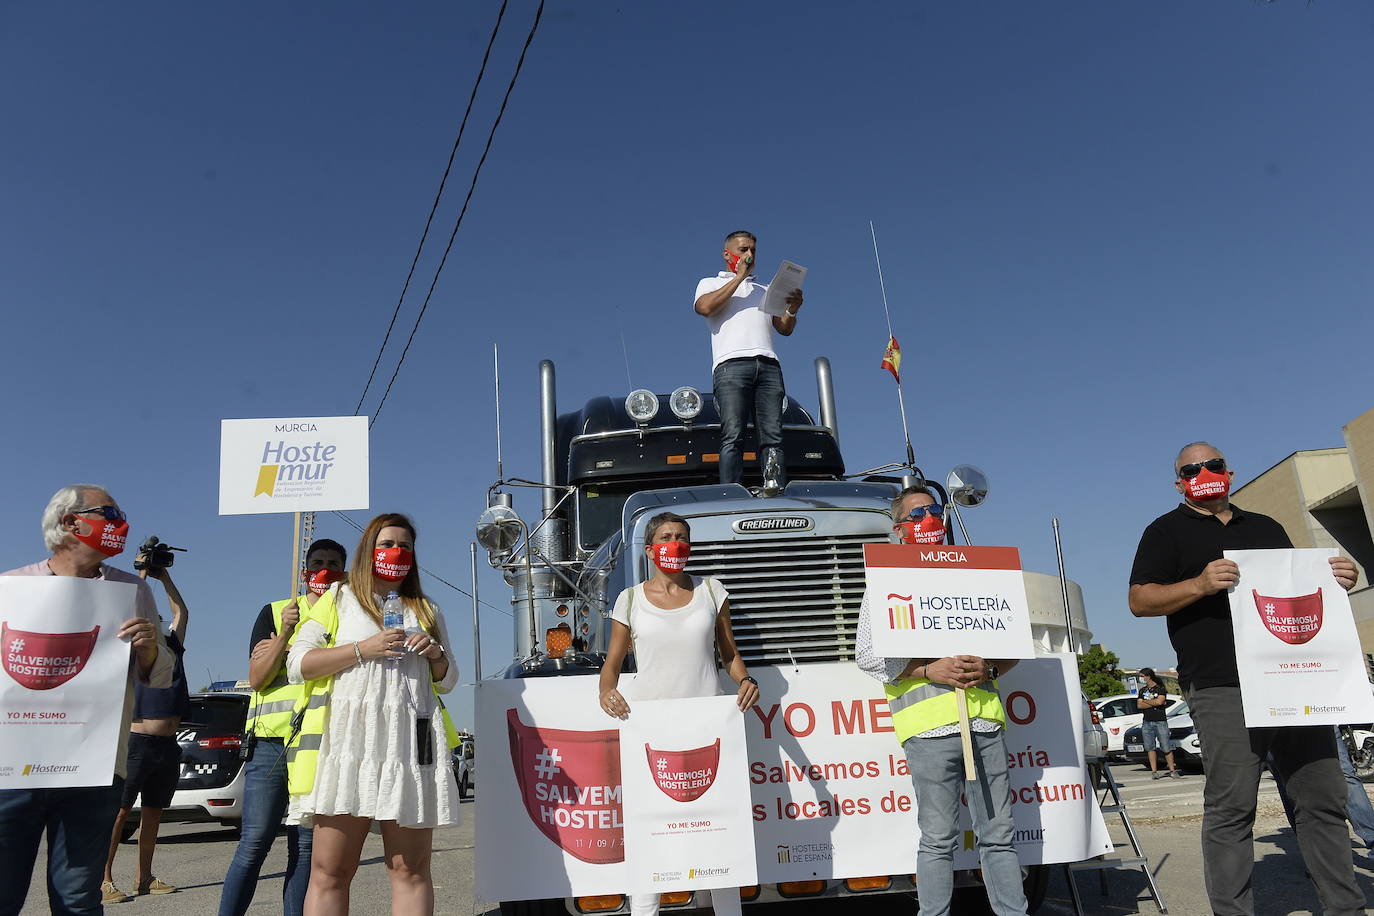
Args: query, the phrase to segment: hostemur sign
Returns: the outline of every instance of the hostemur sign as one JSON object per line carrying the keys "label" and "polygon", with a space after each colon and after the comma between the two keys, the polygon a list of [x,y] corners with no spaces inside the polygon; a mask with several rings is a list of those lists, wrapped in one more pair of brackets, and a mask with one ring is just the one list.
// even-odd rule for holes
{"label": "hostemur sign", "polygon": [[221,420],[220,515],[365,509],[369,504],[368,467],[368,430],[366,417]]}

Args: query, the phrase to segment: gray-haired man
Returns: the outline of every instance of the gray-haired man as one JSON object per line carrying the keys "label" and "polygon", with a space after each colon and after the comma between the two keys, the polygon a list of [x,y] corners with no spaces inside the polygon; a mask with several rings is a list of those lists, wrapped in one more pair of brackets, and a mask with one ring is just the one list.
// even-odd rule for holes
{"label": "gray-haired man", "polygon": [[5,841],[5,854],[0,856],[0,914],[17,914],[24,905],[40,842],[46,829],[48,854],[47,874],[50,905],[53,914],[97,914],[103,911],[100,886],[111,830],[121,799],[134,694],[134,679],[152,687],[167,687],[171,683],[174,660],[158,629],[156,605],[149,585],[137,576],[110,566],[103,561],[122,552],[128,531],[127,519],[115,500],[102,487],[76,484],[59,490],[49,502],[42,516],[43,537],[51,555],[47,559],[4,573],[8,576],[72,576],[135,584],[137,590],[135,614],[120,625],[118,637],[132,644],[133,656],[126,687],[114,779],[108,787],[0,790],[0,835]]}

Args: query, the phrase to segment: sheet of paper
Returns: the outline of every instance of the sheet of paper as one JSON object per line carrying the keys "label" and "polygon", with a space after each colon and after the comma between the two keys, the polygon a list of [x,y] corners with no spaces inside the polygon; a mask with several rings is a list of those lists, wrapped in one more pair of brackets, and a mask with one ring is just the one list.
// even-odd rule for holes
{"label": "sheet of paper", "polygon": [[801,289],[807,273],[807,269],[789,261],[783,260],[766,293],[762,308],[765,313],[775,316],[782,316],[787,309],[786,299],[794,291]]}

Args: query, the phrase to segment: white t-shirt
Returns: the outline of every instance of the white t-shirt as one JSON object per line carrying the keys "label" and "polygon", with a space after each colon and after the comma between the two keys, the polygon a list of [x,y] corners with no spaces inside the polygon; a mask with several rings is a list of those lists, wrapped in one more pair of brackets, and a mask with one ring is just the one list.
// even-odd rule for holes
{"label": "white t-shirt", "polygon": [[[741,282],[727,304],[706,319],[711,331],[713,369],[725,360],[754,356],[777,358],[774,349],[772,317],[761,310],[768,286],[750,277]],[[716,276],[700,280],[693,301],[728,284],[734,277],[733,273],[721,272]]]}
{"label": "white t-shirt", "polygon": [[657,607],[646,598],[642,585],[621,591],[611,617],[631,628],[638,673],[625,692],[630,699],[671,699],[721,695],[716,662],[715,625],[719,608],[728,598],[728,593],[717,579],[693,577],[693,598],[682,608],[668,610]]}

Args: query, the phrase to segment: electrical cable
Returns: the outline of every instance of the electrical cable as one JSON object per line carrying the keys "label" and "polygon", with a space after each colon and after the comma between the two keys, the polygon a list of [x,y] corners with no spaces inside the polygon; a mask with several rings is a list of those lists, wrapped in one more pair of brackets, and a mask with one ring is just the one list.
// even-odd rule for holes
{"label": "electrical cable", "polygon": [[400,371],[426,311],[472,198],[482,169],[489,153],[511,96],[521,72],[530,46],[538,30],[546,0],[540,0],[532,25],[522,48],[518,61],[475,169],[464,201],[443,254],[404,348],[381,399],[369,420],[369,429],[375,423]]}
{"label": "electrical cable", "polygon": [[441,199],[467,124],[509,1],[503,0],[491,34],[454,143],[422,232],[421,237],[383,340],[354,414],[359,415],[389,340],[416,268],[436,211]]}

